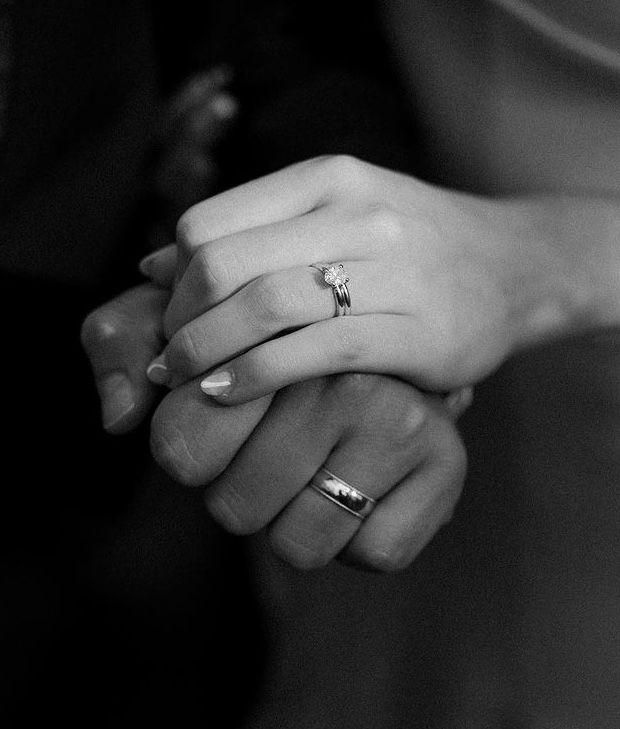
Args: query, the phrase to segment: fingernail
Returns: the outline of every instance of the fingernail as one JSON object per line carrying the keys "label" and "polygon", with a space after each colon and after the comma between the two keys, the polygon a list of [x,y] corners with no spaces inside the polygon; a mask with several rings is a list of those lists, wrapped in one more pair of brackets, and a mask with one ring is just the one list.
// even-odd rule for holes
{"label": "fingernail", "polygon": [[160,251],[155,252],[150,254],[141,259],[138,265],[139,272],[144,276],[149,277],[151,276],[151,270],[152,262],[160,256]]}
{"label": "fingernail", "polygon": [[221,371],[210,375],[201,381],[200,386],[202,390],[206,395],[213,396],[223,396],[228,395],[233,383],[233,376],[231,372],[225,371]]}
{"label": "fingernail", "polygon": [[101,399],[102,407],[102,420],[104,429],[110,429],[127,415],[135,408],[135,404],[133,388],[129,379],[123,373],[115,373],[102,378],[98,382],[98,388]]}
{"label": "fingernail", "polygon": [[170,381],[170,371],[166,364],[164,354],[161,354],[151,362],[146,371],[147,378],[153,383],[157,385],[168,385]]}

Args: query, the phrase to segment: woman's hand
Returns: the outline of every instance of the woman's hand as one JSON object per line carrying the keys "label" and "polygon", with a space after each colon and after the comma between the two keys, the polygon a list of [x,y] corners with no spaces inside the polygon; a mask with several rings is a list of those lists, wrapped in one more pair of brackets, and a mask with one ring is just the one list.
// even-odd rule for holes
{"label": "woman's hand", "polygon": [[[437,392],[477,382],[491,372],[516,348],[538,337],[569,329],[590,305],[590,280],[565,249],[558,245],[558,226],[551,225],[542,202],[486,200],[432,187],[415,179],[345,157],[333,157],[298,164],[200,203],[183,215],[178,226],[180,252],[177,285],[164,321],[169,343],[150,373],[158,383],[176,384],[211,371],[202,384],[204,392],[232,405],[259,397],[292,383],[336,372],[376,372],[392,374]],[[334,299],[320,272],[312,264],[343,263],[349,279],[353,316],[334,317]],[[170,248],[147,262],[143,269],[156,280],[169,281]]]}
{"label": "woman's hand", "polygon": [[[225,529],[237,534],[248,534],[268,526],[274,549],[288,562],[301,569],[320,568],[338,555],[359,565],[385,571],[407,567],[442,524],[449,520],[460,493],[465,470],[465,452],[452,421],[466,403],[453,403],[450,413],[438,397],[424,396],[409,385],[389,377],[365,375],[342,375],[311,380],[282,390],[274,397],[265,397],[235,407],[222,408],[188,384],[173,390],[161,403],[152,421],[152,448],[155,458],[175,479],[191,486],[209,484],[204,495],[209,512]],[[309,482],[322,466],[379,503],[364,521],[309,487]]]}

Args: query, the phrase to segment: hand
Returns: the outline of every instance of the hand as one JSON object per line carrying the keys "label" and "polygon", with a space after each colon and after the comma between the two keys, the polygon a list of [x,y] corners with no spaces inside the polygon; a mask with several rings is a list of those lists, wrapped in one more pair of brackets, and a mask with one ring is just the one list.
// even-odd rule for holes
{"label": "hand", "polygon": [[[286,560],[301,567],[315,567],[332,559],[360,526],[344,557],[381,570],[406,566],[449,516],[457,499],[464,472],[464,451],[450,418],[456,418],[469,403],[469,393],[452,396],[447,402],[425,397],[407,385],[388,378],[358,375],[328,378],[284,390],[274,399],[267,397],[232,408],[222,409],[188,384],[166,396],[153,419],[152,448],[155,458],[179,482],[198,486],[217,479],[207,494],[208,509],[230,531],[243,533],[256,530],[278,517],[271,530],[275,547]],[[82,335],[101,393],[104,424],[112,434],[131,431],[149,412],[157,393],[144,376],[145,365],[161,347],[161,318],[169,293],[149,285],[130,290],[92,313],[84,323]],[[326,511],[323,498],[303,486],[323,462],[369,495],[379,497],[400,481],[362,526],[351,514]],[[307,451],[296,458],[292,451],[300,446]]]}
{"label": "hand", "polygon": [[[277,394],[225,409],[188,384],[171,391],[159,406],[152,421],[152,450],[157,461],[177,480],[197,487],[209,482],[205,496],[208,510],[223,527],[236,534],[249,534],[268,525],[274,549],[292,565],[304,569],[321,567],[338,555],[357,564],[379,570],[397,570],[409,564],[451,514],[459,496],[465,469],[465,452],[452,421],[466,401],[449,413],[439,398],[424,396],[412,387],[393,378],[367,375],[344,375],[317,379],[284,389]],[[363,523],[306,485],[322,465],[379,503]]]}
{"label": "hand", "polygon": [[[180,250],[179,282],[165,317],[165,331],[171,339],[154,371],[158,381],[176,384],[216,368],[202,384],[205,392],[233,405],[264,395],[294,382],[333,373],[354,371],[389,373],[436,392],[477,382],[491,372],[518,346],[541,330],[561,329],[568,319],[567,306],[584,291],[568,263],[535,227],[539,208],[520,202],[486,200],[432,187],[415,179],[351,159],[335,157],[298,164],[200,203],[183,215],[177,228]],[[312,264],[342,262],[349,276],[353,316],[335,318],[332,292]],[[156,258],[147,267],[156,281],[163,267]]]}
{"label": "hand", "polygon": [[157,397],[157,389],[146,378],[145,371],[148,364],[164,345],[162,319],[171,293],[151,284],[147,284],[129,290],[91,313],[83,323],[81,337],[83,346],[89,358],[101,400],[103,426],[110,433],[119,434],[128,432],[136,427],[149,413]]}

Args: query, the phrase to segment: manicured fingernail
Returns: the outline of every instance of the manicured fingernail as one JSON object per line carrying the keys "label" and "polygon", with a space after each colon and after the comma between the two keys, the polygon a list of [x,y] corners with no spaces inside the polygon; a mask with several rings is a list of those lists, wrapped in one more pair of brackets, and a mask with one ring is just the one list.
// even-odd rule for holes
{"label": "manicured fingernail", "polygon": [[132,411],[135,407],[135,402],[133,388],[129,379],[123,373],[114,373],[100,379],[97,383],[102,405],[102,418],[104,430],[110,429]]}
{"label": "manicured fingernail", "polygon": [[201,381],[200,386],[202,390],[206,395],[213,396],[223,396],[228,395],[233,383],[233,377],[231,372],[221,371],[210,375]]}
{"label": "manicured fingernail", "polygon": [[149,277],[151,276],[151,272],[152,264],[160,255],[160,251],[155,251],[157,252],[152,253],[141,259],[138,265],[139,270],[144,276]]}
{"label": "manicured fingernail", "polygon": [[146,371],[147,378],[153,383],[159,385],[168,385],[170,382],[170,371],[166,365],[165,356],[161,354],[151,362]]}

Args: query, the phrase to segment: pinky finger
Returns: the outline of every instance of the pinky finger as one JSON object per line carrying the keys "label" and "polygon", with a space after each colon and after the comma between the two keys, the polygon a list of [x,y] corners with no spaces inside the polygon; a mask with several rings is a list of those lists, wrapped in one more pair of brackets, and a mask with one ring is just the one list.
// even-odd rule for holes
{"label": "pinky finger", "polygon": [[466,467],[465,447],[454,433],[450,450],[442,458],[431,459],[404,479],[387,495],[383,498],[341,555],[344,562],[377,571],[391,572],[407,568],[443,525],[450,520],[462,489]]}

